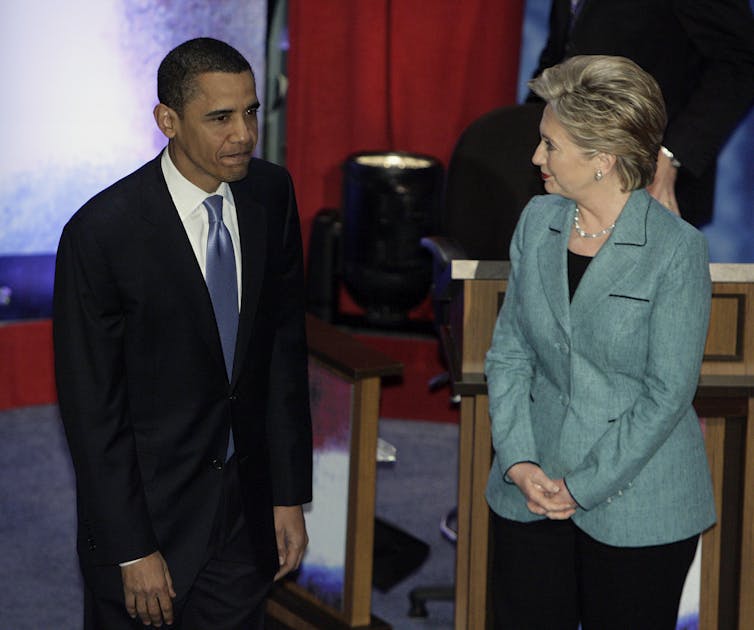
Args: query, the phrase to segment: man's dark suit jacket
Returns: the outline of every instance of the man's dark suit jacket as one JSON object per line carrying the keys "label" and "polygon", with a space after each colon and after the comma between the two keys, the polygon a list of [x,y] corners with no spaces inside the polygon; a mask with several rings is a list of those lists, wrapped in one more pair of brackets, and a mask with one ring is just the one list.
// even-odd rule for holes
{"label": "man's dark suit jacket", "polygon": [[747,111],[754,98],[754,27],[747,0],[582,0],[581,9],[569,32],[571,0],[553,0],[548,41],[542,53],[535,75],[569,57],[582,54],[604,54],[624,56],[633,60],[657,80],[665,98],[669,121],[664,142],[681,162],[676,188],[676,194],[683,218],[700,227],[711,219],[713,204],[716,157],[726,139]]}
{"label": "man's dark suit jacket", "polygon": [[189,588],[202,561],[218,507],[229,428],[232,424],[246,514],[257,562],[272,576],[278,565],[272,513],[272,505],[299,505],[311,500],[311,439],[304,318],[302,257],[299,222],[291,179],[283,168],[253,159],[247,178],[231,185],[237,212],[242,254],[242,300],[233,374],[229,384],[210,298],[203,276],[163,177],[159,157],[91,199],[65,226],[58,250],[54,298],[54,344],[60,408],[76,472],[78,499],[78,551],[87,586],[97,592],[100,573],[97,568],[139,558],[159,549],[166,558],[179,598]]}

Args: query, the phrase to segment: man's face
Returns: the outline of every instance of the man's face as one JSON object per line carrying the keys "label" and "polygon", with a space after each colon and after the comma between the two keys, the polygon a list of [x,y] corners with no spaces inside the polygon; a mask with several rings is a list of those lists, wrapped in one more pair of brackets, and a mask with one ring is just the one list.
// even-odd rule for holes
{"label": "man's face", "polygon": [[220,182],[236,181],[245,177],[258,137],[257,111],[259,106],[253,75],[249,71],[240,73],[210,72],[197,75],[193,95],[184,107],[183,115],[179,116],[175,111],[161,104],[155,109],[155,117],[160,128],[170,140],[169,147],[170,156],[179,171],[190,181],[207,192],[215,192]]}

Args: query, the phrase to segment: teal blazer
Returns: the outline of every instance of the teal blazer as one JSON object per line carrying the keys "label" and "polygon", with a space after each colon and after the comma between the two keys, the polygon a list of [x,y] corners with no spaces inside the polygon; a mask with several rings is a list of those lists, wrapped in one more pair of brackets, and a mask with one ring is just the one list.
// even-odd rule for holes
{"label": "teal blazer", "polygon": [[557,195],[536,196],[525,208],[512,239],[509,284],[485,362],[495,454],[486,494],[491,509],[505,518],[525,522],[543,518],[528,511],[522,492],[504,476],[513,463],[535,461],[551,479],[563,478],[579,507],[572,519],[576,525],[595,539],[616,546],[645,546],[677,541],[701,532],[715,522],[713,494],[701,428],[692,404],[698,380],[708,325],[711,294],[707,246],[703,234],[665,209],[644,190],[633,191],[617,222],[613,233],[589,265],[570,304],[567,274],[567,247],[575,207],[574,202]]}

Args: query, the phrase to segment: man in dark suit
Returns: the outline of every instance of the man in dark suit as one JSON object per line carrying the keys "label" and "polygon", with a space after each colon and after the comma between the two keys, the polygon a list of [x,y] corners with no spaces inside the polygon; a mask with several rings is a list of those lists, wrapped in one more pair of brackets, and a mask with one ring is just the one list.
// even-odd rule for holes
{"label": "man in dark suit", "polygon": [[716,158],[726,139],[746,113],[754,98],[754,28],[751,11],[746,0],[553,0],[548,40],[533,76],[569,57],[584,54],[603,54],[624,56],[633,60],[657,80],[664,95],[668,116],[668,125],[658,160],[657,175],[649,190],[662,203],[697,227],[711,221],[714,198]]}
{"label": "man in dark suit", "polygon": [[91,199],[65,226],[58,249],[54,301],[55,360],[60,407],[76,473],[78,501],[78,549],[85,586],[85,628],[113,630],[174,623],[183,630],[258,628],[262,623],[264,598],[273,580],[298,567],[307,543],[302,504],[311,500],[311,424],[309,410],[300,231],[292,183],[285,169],[251,157],[258,137],[256,113],[259,106],[251,66],[235,49],[217,40],[201,38],[180,45],[165,57],[158,72],[158,103],[153,116],[169,143],[161,155]]}

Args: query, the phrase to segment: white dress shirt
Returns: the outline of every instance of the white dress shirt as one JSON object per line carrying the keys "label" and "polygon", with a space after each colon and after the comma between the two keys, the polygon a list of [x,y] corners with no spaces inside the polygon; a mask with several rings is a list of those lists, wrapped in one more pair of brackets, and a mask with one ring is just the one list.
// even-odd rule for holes
{"label": "white dress shirt", "polygon": [[161,165],[167,186],[194,252],[203,275],[206,280],[206,255],[209,226],[208,214],[203,205],[204,200],[217,193],[223,197],[223,220],[230,234],[235,254],[239,307],[240,311],[242,278],[240,239],[235,205],[230,186],[225,182],[221,182],[216,191],[212,195],[193,184],[180,173],[172,161],[167,148],[162,152]]}

